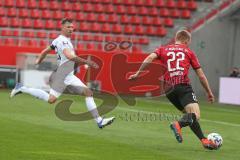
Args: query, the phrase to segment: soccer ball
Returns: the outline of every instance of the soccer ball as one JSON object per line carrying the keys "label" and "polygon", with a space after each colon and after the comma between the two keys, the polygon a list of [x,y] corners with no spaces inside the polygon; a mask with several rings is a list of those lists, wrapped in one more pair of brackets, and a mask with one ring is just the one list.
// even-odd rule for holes
{"label": "soccer ball", "polygon": [[217,144],[217,149],[218,149],[222,146],[223,142],[223,140],[220,134],[216,133],[210,133],[207,137],[207,139],[212,141],[215,142],[216,146]]}

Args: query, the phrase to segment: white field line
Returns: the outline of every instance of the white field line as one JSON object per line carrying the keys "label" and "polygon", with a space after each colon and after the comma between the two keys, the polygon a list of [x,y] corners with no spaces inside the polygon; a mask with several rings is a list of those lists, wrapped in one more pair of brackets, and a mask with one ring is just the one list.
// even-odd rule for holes
{"label": "white field line", "polygon": [[[205,119],[199,119],[202,121],[214,123],[224,125],[235,127],[240,127],[240,124],[232,123],[221,121],[217,121]],[[140,110],[131,109],[127,108],[121,108],[119,107],[116,109],[121,110],[128,111],[137,113],[142,112],[140,113],[151,114],[156,114],[156,112],[152,112]]]}

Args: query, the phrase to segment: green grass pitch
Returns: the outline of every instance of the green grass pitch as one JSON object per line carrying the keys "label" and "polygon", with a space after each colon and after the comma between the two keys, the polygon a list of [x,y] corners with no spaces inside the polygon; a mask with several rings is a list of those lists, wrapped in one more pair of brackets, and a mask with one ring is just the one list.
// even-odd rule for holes
{"label": "green grass pitch", "polygon": [[[18,95],[13,99],[9,99],[9,91],[4,90],[0,90],[0,160],[240,160],[239,150],[240,146],[240,107],[235,106],[215,104],[211,105],[204,102],[200,103],[201,107],[201,125],[205,134],[216,132],[221,134],[224,141],[221,149],[214,151],[204,150],[199,141],[188,128],[183,129],[183,135],[184,141],[182,144],[178,144],[170,130],[169,126],[171,119],[164,116],[173,114],[180,115],[178,111],[164,99],[154,100],[139,99],[136,106],[131,107],[121,100],[118,107],[106,116],[115,115],[116,119],[112,125],[101,130],[97,128],[97,126],[93,120],[82,122],[71,122],[63,121],[57,118],[54,111],[54,105],[51,105],[27,95]],[[64,95],[60,99],[71,99],[75,101],[71,109],[72,113],[78,113],[86,110],[83,97],[71,96]],[[163,117],[155,119],[148,116],[154,113],[160,115]],[[137,118],[137,114],[143,117],[147,115],[148,118]],[[102,102],[97,100],[98,104]]]}

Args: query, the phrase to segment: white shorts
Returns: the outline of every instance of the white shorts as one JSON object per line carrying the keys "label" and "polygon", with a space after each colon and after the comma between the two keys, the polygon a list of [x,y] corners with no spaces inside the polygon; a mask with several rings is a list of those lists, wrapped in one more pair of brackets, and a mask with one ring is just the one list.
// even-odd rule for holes
{"label": "white shorts", "polygon": [[[81,80],[74,75],[73,74],[69,74],[64,80],[64,84],[67,86],[76,86],[84,88],[88,88]],[[50,95],[52,95],[56,97],[57,98],[63,93],[58,92],[51,88],[50,91]]]}

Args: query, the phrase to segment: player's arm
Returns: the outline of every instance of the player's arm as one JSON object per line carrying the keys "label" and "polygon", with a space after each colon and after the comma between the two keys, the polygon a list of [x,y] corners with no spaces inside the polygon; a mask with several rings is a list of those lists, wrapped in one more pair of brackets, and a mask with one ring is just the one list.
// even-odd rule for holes
{"label": "player's arm", "polygon": [[129,77],[129,80],[137,78],[141,72],[142,71],[155,59],[158,57],[156,53],[152,53],[148,56],[147,56],[141,65],[137,72]]}
{"label": "player's arm", "polygon": [[37,65],[41,63],[46,56],[46,55],[50,53],[52,49],[49,45],[48,47],[47,47],[43,50],[42,51],[36,60],[35,64]]}
{"label": "player's arm", "polygon": [[63,53],[66,57],[67,58],[72,61],[73,61],[79,65],[86,64],[92,67],[97,68],[99,67],[96,63],[92,61],[86,60],[77,56],[71,49],[67,48],[66,47],[63,51]]}
{"label": "player's arm", "polygon": [[199,68],[195,70],[196,73],[201,83],[201,84],[207,93],[208,99],[209,102],[213,103],[215,99],[214,100],[214,96],[211,89],[207,79],[202,69],[200,68]]}

